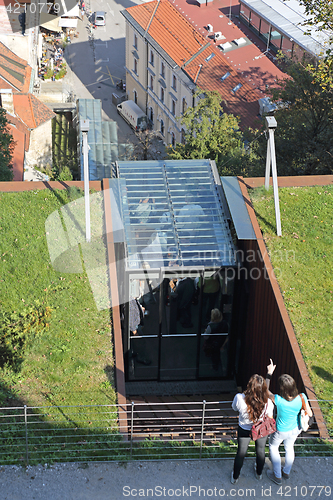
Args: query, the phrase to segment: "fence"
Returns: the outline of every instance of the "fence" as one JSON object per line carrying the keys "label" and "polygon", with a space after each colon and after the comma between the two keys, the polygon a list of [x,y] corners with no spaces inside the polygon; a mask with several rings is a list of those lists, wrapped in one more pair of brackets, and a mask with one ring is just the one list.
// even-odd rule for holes
{"label": "fence", "polygon": [[[57,462],[118,461],[157,459],[212,459],[233,458],[236,451],[236,442],[237,414],[231,410],[231,401],[202,402],[189,403],[131,403],[121,407],[127,417],[125,422],[120,422],[118,415],[119,405],[90,406],[14,407],[0,409],[0,434],[1,438],[0,465],[12,464],[29,465]],[[332,441],[327,442],[317,439],[315,428],[312,433],[302,434],[296,443],[295,450],[297,456],[331,456],[333,449]],[[333,401],[324,401],[324,405],[329,405],[329,413],[333,411]],[[127,435],[121,435],[117,428],[127,428]],[[254,454],[254,446],[250,445],[249,454]]]}

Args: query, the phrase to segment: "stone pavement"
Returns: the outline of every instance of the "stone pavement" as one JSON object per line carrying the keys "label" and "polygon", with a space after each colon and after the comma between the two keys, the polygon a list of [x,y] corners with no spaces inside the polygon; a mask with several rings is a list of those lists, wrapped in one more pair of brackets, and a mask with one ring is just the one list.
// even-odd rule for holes
{"label": "stone pavement", "polygon": [[[120,500],[126,498],[147,498],[151,499],[168,498],[265,498],[280,500],[284,498],[295,499],[333,499],[333,457],[325,458],[296,458],[290,479],[284,480],[282,486],[277,486],[268,479],[265,472],[261,481],[255,479],[253,473],[254,459],[246,459],[238,483],[233,485],[229,482],[233,463],[231,459],[206,461],[146,461],[123,463],[58,464],[50,466],[39,466],[24,468],[7,466],[0,468],[0,482],[1,500]],[[271,466],[268,459],[265,468]]]}

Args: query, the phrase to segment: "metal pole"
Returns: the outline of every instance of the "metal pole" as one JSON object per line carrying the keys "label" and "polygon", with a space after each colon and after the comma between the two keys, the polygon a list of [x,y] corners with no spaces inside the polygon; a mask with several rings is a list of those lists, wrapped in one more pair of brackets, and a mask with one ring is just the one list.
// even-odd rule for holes
{"label": "metal pole", "polygon": [[133,437],[133,427],[134,409],[134,403],[132,400],[131,415],[131,426],[130,443],[130,456],[132,459],[132,455]]}
{"label": "metal pole", "polygon": [[277,231],[277,236],[282,236],[281,226],[280,209],[279,205],[278,184],[277,179],[276,158],[275,153],[274,134],[274,130],[270,129],[269,131],[270,141],[270,147],[271,157],[272,169],[273,187],[274,197],[275,211]]}
{"label": "metal pole", "polygon": [[84,184],[85,206],[85,213],[86,235],[86,241],[89,242],[91,241],[90,214],[90,210],[89,189],[89,177],[88,154],[88,137],[87,137],[89,129],[89,120],[81,120],[81,128],[83,140],[83,150],[84,172]]}
{"label": "metal pole", "polygon": [[29,463],[28,444],[28,437],[27,420],[27,407],[28,406],[24,405],[24,413],[25,425],[25,429],[26,447],[26,464],[28,467]]}
{"label": "metal pole", "polygon": [[265,182],[265,189],[268,190],[269,188],[270,169],[271,162],[270,147],[270,138],[268,138],[267,143],[267,148],[266,163]]}
{"label": "metal pole", "polygon": [[206,402],[207,401],[203,400],[202,418],[201,431],[200,448],[200,458],[201,460],[202,452],[203,438],[204,426],[205,410]]}

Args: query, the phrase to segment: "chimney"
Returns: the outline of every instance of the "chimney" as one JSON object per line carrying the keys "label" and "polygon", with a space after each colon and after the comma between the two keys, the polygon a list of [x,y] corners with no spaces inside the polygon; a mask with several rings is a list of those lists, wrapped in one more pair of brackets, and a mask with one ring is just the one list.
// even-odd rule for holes
{"label": "chimney", "polygon": [[8,113],[12,115],[15,115],[14,109],[12,89],[0,89],[0,95],[1,105],[6,111]]}

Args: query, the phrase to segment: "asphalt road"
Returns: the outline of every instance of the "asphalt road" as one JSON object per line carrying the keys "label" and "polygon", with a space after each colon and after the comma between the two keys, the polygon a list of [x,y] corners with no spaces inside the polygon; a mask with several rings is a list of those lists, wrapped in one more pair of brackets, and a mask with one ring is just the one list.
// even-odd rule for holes
{"label": "asphalt road", "polygon": [[120,3],[113,0],[88,0],[85,6],[93,12],[98,10],[106,12],[106,26],[93,29],[93,41],[89,40],[89,23],[86,15],[83,21],[79,20],[77,31],[79,36],[73,39],[72,43],[67,46],[65,56],[74,77],[70,82],[77,97],[102,99],[103,119],[112,119],[118,123],[118,139],[120,143],[132,142],[134,138],[133,131],[118,114],[115,106],[112,102],[112,93],[122,94],[116,86],[121,79],[125,80],[125,20],[119,11],[142,1],[132,2],[125,0]]}
{"label": "asphalt road", "polygon": [[277,486],[268,479],[265,472],[261,481],[255,479],[253,473],[253,459],[246,459],[238,483],[233,485],[229,482],[233,460],[209,461],[173,461],[116,463],[102,464],[95,463],[83,464],[66,464],[30,467],[26,469],[18,467],[0,467],[0,500],[117,500],[139,498],[159,499],[190,498],[267,498],[276,500],[287,499],[333,499],[333,457],[329,458],[296,458],[290,479],[283,482],[282,486]]}

